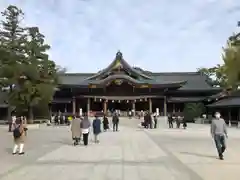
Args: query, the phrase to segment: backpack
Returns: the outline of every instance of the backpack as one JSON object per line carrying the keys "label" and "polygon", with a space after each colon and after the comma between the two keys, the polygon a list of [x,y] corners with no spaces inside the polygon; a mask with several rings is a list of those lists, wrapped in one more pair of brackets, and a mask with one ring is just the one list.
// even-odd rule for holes
{"label": "backpack", "polygon": [[14,138],[18,138],[21,137],[20,126],[16,127],[13,131],[13,136]]}

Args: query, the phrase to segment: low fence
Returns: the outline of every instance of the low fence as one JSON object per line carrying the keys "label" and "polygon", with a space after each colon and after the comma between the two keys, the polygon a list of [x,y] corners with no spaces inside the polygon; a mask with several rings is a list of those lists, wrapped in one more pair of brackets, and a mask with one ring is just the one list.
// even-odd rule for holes
{"label": "low fence", "polygon": [[[34,121],[33,119],[33,124],[40,124],[47,123],[48,119],[35,119]],[[0,120],[0,125],[8,125],[9,121],[7,120]]]}
{"label": "low fence", "polygon": [[[211,124],[211,119],[199,118],[195,118],[194,120],[196,124]],[[233,126],[240,127],[240,122],[237,120],[233,120],[229,121],[225,119],[226,124],[230,126]]]}

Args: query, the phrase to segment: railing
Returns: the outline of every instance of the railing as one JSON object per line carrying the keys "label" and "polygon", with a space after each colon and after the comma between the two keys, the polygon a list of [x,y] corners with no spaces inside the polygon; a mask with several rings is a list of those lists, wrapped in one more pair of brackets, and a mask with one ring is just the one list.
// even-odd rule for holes
{"label": "railing", "polygon": [[[47,119],[35,119],[34,121],[33,119],[33,124],[42,124],[47,122]],[[0,125],[6,125],[10,122],[8,120],[0,120]]]}
{"label": "railing", "polygon": [[[211,119],[200,118],[196,118],[194,119],[195,123],[204,124],[211,124]],[[225,120],[225,121],[228,126],[239,127],[240,129],[240,121],[236,120],[230,120],[232,121]]]}

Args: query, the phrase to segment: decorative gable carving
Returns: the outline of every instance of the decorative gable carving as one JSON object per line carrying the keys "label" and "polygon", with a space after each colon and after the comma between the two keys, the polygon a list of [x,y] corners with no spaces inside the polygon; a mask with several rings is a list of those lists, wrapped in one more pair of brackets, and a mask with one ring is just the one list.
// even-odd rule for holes
{"label": "decorative gable carving", "polygon": [[141,72],[140,72],[133,68],[129,65],[128,64],[123,58],[122,54],[119,50],[116,54],[115,60],[106,68],[95,75],[87,79],[88,80],[102,80],[112,75],[117,74],[121,74],[126,75],[136,80],[145,79],[152,79],[152,78],[146,75]]}

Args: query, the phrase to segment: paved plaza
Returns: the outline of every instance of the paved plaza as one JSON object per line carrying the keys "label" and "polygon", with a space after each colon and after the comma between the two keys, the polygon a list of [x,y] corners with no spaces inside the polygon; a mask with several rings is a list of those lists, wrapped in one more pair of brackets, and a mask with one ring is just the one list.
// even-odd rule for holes
{"label": "paved plaza", "polygon": [[76,147],[72,146],[71,137],[71,133],[69,127],[50,127],[42,126],[38,129],[30,129],[28,133],[26,148],[26,154],[23,156],[11,156],[12,140],[12,134],[7,132],[5,128],[0,128],[0,139],[1,143],[0,154],[0,180],[13,180],[18,179],[31,180],[35,180],[55,178],[59,180],[136,180],[212,180],[224,180],[229,179],[234,180],[238,180],[240,176],[240,142],[240,129],[230,128],[229,133],[228,148],[223,162],[217,159],[216,152],[213,142],[210,137],[208,125],[202,125],[190,124],[188,130],[178,129],[168,129],[165,122],[161,122],[158,129],[145,130],[138,127],[138,120],[134,119],[120,119],[120,132],[105,132],[101,134],[100,140],[100,144],[95,144],[91,142],[88,147],[80,146]]}

